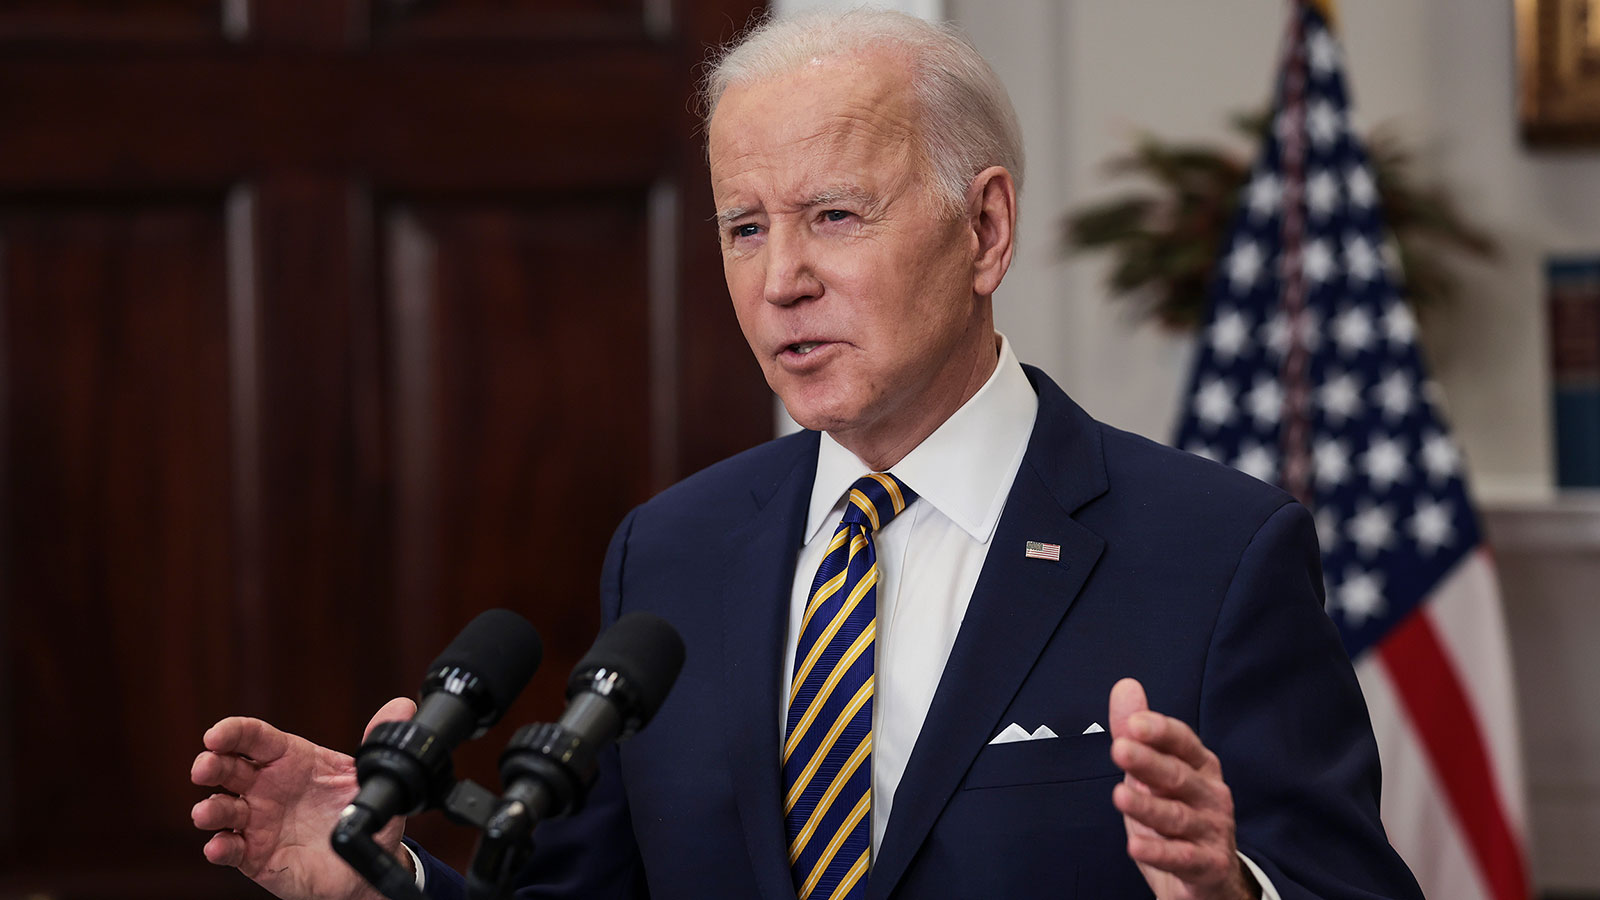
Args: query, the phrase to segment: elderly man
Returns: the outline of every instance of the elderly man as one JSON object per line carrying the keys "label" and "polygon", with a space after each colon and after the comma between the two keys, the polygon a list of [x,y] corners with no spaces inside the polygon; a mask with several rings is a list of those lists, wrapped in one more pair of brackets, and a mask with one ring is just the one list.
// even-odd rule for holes
{"label": "elderly man", "polygon": [[[604,619],[644,608],[673,621],[688,642],[687,668],[651,728],[605,759],[593,796],[578,817],[543,827],[526,896],[784,898],[863,897],[1420,897],[1378,823],[1378,763],[1359,689],[1321,604],[1317,549],[1308,514],[1283,493],[1231,471],[1106,427],[1086,416],[1042,373],[1020,365],[993,326],[991,300],[1012,259],[1022,152],[1011,104],[985,61],[951,32],[892,12],[848,12],[765,24],[724,54],[708,82],[708,150],[727,282],[740,325],[770,384],[805,430],[706,469],[633,511],[618,529],[603,574]],[[196,805],[196,826],[218,830],[205,852],[285,897],[358,896],[365,888],[325,847],[334,814],[355,790],[349,759],[249,719],[227,719],[208,732],[193,780],[231,789]],[[398,825],[381,836],[434,896],[459,896],[460,880],[429,857],[401,848]],[[404,700],[386,706],[377,719],[408,716]]]}

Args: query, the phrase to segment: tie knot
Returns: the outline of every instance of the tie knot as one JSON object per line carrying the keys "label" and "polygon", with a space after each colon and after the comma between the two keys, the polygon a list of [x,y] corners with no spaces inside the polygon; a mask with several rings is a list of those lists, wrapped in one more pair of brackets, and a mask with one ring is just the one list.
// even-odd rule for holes
{"label": "tie knot", "polygon": [[890,473],[872,473],[858,479],[851,487],[843,519],[844,523],[862,524],[870,531],[876,531],[885,526],[917,498],[917,494]]}

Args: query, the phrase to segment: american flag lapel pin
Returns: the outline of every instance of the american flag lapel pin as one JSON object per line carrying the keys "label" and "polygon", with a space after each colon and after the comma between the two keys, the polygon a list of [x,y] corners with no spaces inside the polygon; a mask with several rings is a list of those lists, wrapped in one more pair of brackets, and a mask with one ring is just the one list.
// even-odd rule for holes
{"label": "american flag lapel pin", "polygon": [[1027,541],[1025,545],[1025,558],[1060,561],[1061,545],[1036,541]]}

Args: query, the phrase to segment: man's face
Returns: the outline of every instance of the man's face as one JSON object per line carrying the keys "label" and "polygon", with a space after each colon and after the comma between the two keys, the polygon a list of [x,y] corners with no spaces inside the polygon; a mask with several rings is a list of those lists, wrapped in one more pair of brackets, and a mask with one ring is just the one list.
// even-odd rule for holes
{"label": "man's face", "polygon": [[770,80],[727,89],[709,128],[709,158],[726,279],[743,333],[789,413],[805,427],[826,430],[871,464],[873,456],[895,460],[938,425],[977,389],[992,369],[993,335],[986,298],[975,297],[973,271],[978,240],[964,217],[952,217],[933,198],[916,138],[916,108],[902,65],[885,53],[821,61]]}

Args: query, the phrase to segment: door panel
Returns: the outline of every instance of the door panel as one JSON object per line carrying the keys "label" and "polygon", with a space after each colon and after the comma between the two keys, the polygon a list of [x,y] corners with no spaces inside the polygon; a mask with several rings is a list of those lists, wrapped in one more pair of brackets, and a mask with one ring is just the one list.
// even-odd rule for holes
{"label": "door panel", "polygon": [[229,661],[231,570],[234,540],[230,527],[229,339],[223,205],[216,197],[189,201],[12,203],[0,210],[0,252],[3,256],[5,395],[4,577],[6,606],[3,751],[6,779],[0,817],[8,857],[45,865],[72,866],[82,848],[42,825],[115,804],[142,811],[143,827],[129,832],[111,852],[127,859],[181,836],[191,798],[184,767],[173,765],[172,746],[177,735],[196,735],[239,682]]}

